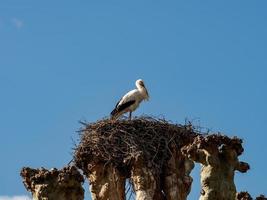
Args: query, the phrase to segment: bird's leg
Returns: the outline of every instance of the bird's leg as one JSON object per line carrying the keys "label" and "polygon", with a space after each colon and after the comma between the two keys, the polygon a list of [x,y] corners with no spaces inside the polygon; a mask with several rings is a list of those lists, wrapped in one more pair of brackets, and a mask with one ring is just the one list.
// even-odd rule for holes
{"label": "bird's leg", "polygon": [[129,113],[129,120],[131,120],[132,114],[131,110]]}

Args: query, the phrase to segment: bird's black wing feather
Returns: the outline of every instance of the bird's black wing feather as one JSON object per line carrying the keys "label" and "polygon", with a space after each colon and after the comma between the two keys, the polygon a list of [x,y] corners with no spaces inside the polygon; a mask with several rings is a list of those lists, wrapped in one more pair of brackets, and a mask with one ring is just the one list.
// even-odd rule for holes
{"label": "bird's black wing feather", "polygon": [[116,103],[115,110],[117,108],[119,104],[122,99],[122,98]]}
{"label": "bird's black wing feather", "polygon": [[131,101],[126,102],[123,104],[119,105],[120,100],[118,103],[117,103],[115,108],[111,113],[112,116],[119,112],[120,112],[129,107],[135,103],[135,100],[131,100]]}

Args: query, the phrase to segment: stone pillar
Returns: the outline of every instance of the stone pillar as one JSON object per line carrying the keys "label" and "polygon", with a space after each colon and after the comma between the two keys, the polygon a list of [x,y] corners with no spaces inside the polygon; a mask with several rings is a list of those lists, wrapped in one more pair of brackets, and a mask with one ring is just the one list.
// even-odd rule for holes
{"label": "stone pillar", "polygon": [[186,200],[187,197],[191,189],[191,185],[193,180],[191,176],[190,175],[191,170],[193,169],[194,165],[193,161],[192,161],[188,159],[178,150],[174,148],[172,148],[172,155],[171,157],[166,164],[163,170],[164,179],[163,182],[163,190],[168,200]]}
{"label": "stone pillar", "polygon": [[59,170],[55,168],[48,170],[43,168],[37,169],[32,169],[28,167],[24,167],[21,171],[21,175],[23,179],[23,183],[27,190],[31,192],[34,200],[84,200],[84,190],[82,184],[84,181],[83,176],[79,172],[75,166],[69,166]]}
{"label": "stone pillar", "polygon": [[106,165],[102,163],[98,163],[90,167],[88,175],[92,197],[92,200],[124,200],[125,198],[125,183],[126,179],[116,168],[111,165]]}
{"label": "stone pillar", "polygon": [[193,161],[201,163],[201,186],[202,188],[201,193],[200,200],[234,200],[236,197],[236,188],[234,182],[234,177],[235,169],[243,173],[249,169],[249,165],[244,162],[239,162],[238,157],[243,152],[242,143],[241,139],[235,138],[229,138],[225,136],[219,135],[209,135],[207,136],[199,136],[195,138],[194,142],[183,149],[183,153],[193,160]]}
{"label": "stone pillar", "polygon": [[163,199],[162,193],[159,188],[159,174],[156,178],[155,173],[155,171],[151,168],[146,165],[142,158],[138,157],[134,162],[132,166],[131,174],[131,178],[133,183],[134,190],[136,194],[136,200],[159,200]]}

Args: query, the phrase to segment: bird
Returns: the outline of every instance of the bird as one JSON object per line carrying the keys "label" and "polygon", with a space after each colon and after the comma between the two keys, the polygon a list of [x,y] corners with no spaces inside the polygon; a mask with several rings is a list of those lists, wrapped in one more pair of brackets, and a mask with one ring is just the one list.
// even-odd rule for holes
{"label": "bird", "polygon": [[141,79],[139,79],[135,81],[136,89],[130,91],[123,96],[117,103],[115,107],[111,113],[110,112],[111,120],[116,120],[122,115],[125,113],[129,112],[129,120],[131,120],[132,116],[132,112],[136,110],[141,102],[144,100],[149,100],[149,95],[144,83],[145,82]]}

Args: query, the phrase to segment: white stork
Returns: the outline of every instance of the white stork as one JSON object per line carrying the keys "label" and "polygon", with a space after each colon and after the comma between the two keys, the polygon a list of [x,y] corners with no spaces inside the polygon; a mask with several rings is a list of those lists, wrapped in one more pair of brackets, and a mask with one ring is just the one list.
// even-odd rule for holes
{"label": "white stork", "polygon": [[144,100],[149,100],[149,95],[146,88],[143,80],[139,79],[135,82],[137,89],[132,90],[125,94],[116,105],[114,109],[111,113],[111,119],[114,120],[118,119],[119,117],[125,113],[129,112],[129,117],[130,121],[131,119],[132,112],[136,110],[141,102]]}

